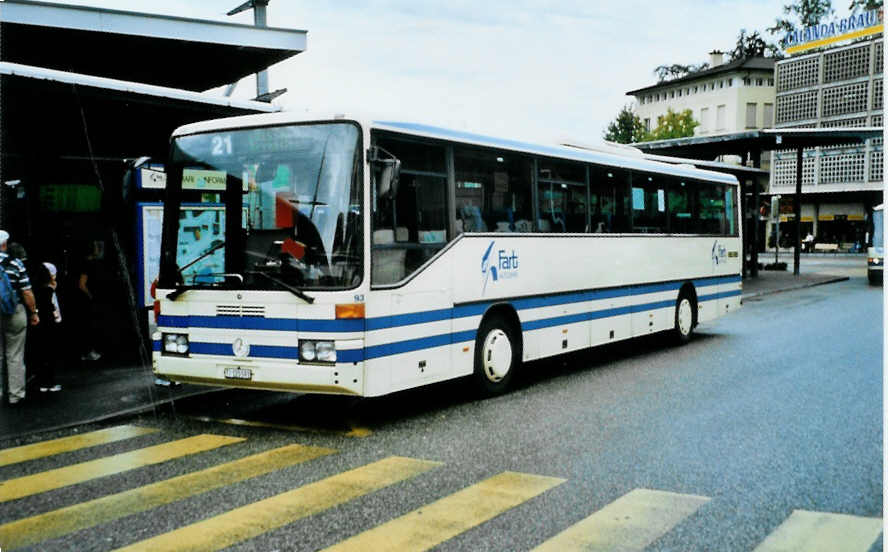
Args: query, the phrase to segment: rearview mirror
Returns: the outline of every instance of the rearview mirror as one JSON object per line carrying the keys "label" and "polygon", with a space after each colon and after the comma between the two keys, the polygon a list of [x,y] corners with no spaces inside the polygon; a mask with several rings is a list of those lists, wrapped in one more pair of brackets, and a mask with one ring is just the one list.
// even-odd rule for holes
{"label": "rearview mirror", "polygon": [[[376,178],[376,197],[384,197],[388,195],[396,196],[397,194],[401,165],[401,161],[390,153],[379,147],[375,146],[370,149],[368,161],[373,165],[373,173]],[[386,157],[379,157],[381,153]]]}

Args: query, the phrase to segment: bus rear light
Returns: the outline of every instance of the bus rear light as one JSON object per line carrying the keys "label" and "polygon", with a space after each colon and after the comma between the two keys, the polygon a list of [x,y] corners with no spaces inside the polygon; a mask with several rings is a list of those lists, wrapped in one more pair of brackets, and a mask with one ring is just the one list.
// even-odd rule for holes
{"label": "bus rear light", "polygon": [[337,304],[335,307],[335,315],[336,319],[361,319],[365,318],[365,304],[361,303],[352,303],[350,304]]}
{"label": "bus rear light", "polygon": [[160,300],[155,299],[153,303],[153,310],[155,319],[155,323],[158,320],[161,312],[161,309]]}

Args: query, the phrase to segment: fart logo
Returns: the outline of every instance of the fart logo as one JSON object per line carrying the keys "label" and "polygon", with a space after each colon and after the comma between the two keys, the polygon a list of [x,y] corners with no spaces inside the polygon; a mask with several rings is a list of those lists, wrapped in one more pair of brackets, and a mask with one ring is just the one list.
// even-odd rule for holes
{"label": "fart logo", "polygon": [[494,256],[494,249],[495,241],[492,241],[481,258],[481,270],[484,281],[482,295],[486,290],[489,281],[497,282],[501,279],[509,279],[518,277],[519,258],[517,253],[514,249],[510,251],[503,249],[496,250]]}
{"label": "fart logo", "polygon": [[716,240],[712,247],[711,255],[713,266],[717,266],[725,261],[727,255],[727,251],[725,246],[719,244],[718,240]]}

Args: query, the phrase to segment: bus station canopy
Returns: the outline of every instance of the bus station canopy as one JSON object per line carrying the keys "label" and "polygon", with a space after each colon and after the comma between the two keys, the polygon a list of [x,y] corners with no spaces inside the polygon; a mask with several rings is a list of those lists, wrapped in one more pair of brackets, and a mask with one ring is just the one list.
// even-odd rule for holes
{"label": "bus station canopy", "polygon": [[231,83],[299,53],[306,49],[306,31],[248,25],[24,0],[0,1],[0,32],[3,42],[0,60],[26,65],[197,91],[206,90]]}
{"label": "bus station canopy", "polygon": [[241,100],[182,90],[4,62],[0,62],[2,104],[16,108],[4,110],[2,122],[3,157],[40,156],[80,158],[92,157],[101,159],[165,155],[171,132],[178,126],[197,120],[280,110],[276,105],[248,100]]}
{"label": "bus station canopy", "polygon": [[884,130],[880,127],[861,127],[855,128],[766,129],[712,136],[700,136],[636,143],[632,145],[646,153],[661,155],[705,159],[713,159],[721,155],[744,155],[750,152],[755,152],[844,145],[851,143],[861,143],[868,139],[882,136]]}

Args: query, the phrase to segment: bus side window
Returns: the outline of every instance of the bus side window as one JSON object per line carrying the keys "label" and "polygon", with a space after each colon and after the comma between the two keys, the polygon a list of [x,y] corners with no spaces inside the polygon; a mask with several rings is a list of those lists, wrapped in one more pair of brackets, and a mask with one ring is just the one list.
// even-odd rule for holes
{"label": "bus side window", "polygon": [[633,231],[643,233],[665,233],[667,228],[666,215],[666,186],[667,180],[661,175],[633,172],[632,184]]}
{"label": "bus side window", "polygon": [[525,156],[465,148],[456,148],[454,152],[456,191],[456,227],[458,232],[527,232],[531,230],[532,213],[531,190],[532,163]]}
{"label": "bus side window", "polygon": [[725,220],[725,205],[724,192],[725,186],[708,184],[703,184],[699,188],[700,224],[701,233],[707,234],[720,235],[726,233]]}
{"label": "bus side window", "polygon": [[580,233],[585,231],[587,224],[587,199],[585,177],[585,168],[582,164],[559,162],[543,158],[538,160],[538,185],[539,215],[538,228],[540,232]]}
{"label": "bus side window", "polygon": [[677,234],[700,234],[699,221],[699,214],[697,208],[697,192],[698,186],[695,182],[683,177],[669,177],[670,183],[668,190],[668,199],[669,225],[670,233]]}
{"label": "bus side window", "polygon": [[591,166],[590,171],[590,194],[592,198],[590,203],[596,207],[591,213],[590,231],[594,233],[623,233],[630,232],[628,214],[628,201],[629,171],[605,166]]}

